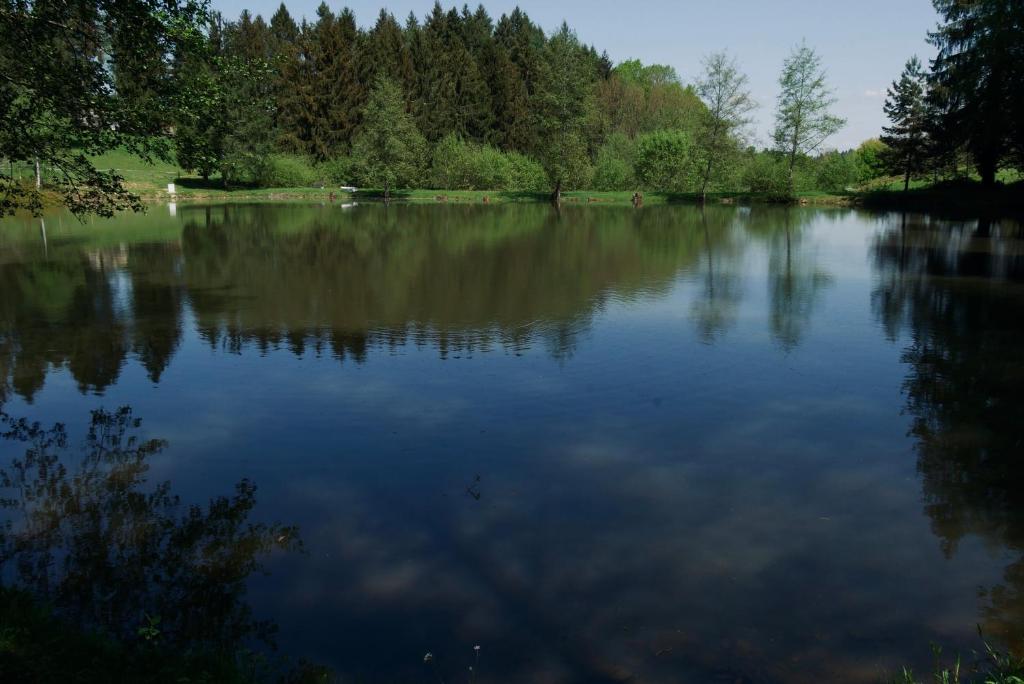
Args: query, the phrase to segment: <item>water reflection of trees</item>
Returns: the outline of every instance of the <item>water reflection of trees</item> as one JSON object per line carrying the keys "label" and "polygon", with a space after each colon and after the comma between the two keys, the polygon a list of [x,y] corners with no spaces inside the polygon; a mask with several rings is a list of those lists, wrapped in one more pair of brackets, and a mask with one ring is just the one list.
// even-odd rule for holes
{"label": "water reflection of trees", "polygon": [[256,619],[245,600],[246,577],[261,569],[261,560],[274,549],[296,549],[300,544],[296,528],[250,522],[257,488],[249,481],[239,481],[232,495],[214,498],[207,507],[182,505],[167,481],[147,488],[148,460],[166,446],[159,440],[141,441],[137,435],[140,422],[127,407],[114,412],[94,411],[81,452],[75,450],[63,424],[49,429],[0,414],[2,440],[23,445],[24,453],[0,469],[0,585],[26,590],[68,622],[129,644],[137,642],[148,618],[158,617],[159,643],[180,652],[210,651],[229,655],[253,639],[268,640],[274,624]]}
{"label": "water reflection of trees", "polygon": [[709,258],[707,306],[695,315],[705,329],[724,328],[737,294],[734,274],[713,264],[735,254],[727,229],[734,212],[728,208],[708,208],[705,215],[711,230],[705,231],[698,211],[564,208],[561,221],[547,206],[524,205],[495,208],[468,206],[447,208],[440,222],[435,207],[407,206],[344,212],[336,206],[227,206],[184,209],[184,227],[179,240],[123,245],[104,237],[95,247],[52,239],[46,257],[0,265],[0,391],[14,391],[31,401],[50,369],[67,368],[83,392],[101,392],[117,380],[128,356],[137,357],[152,381],[158,382],[180,346],[185,318],[191,315],[201,340],[228,351],[287,349],[298,355],[315,354],[362,362],[373,348],[391,349],[406,345],[432,347],[445,357],[501,348],[517,353],[536,345],[559,359],[570,356],[595,315],[610,299],[623,300],[667,293],[678,271]]}
{"label": "water reflection of trees", "polygon": [[1024,249],[1016,224],[979,221],[964,223],[930,222],[920,217],[902,217],[880,233],[873,248],[877,282],[873,297],[873,308],[892,339],[909,338],[903,355],[909,369],[904,387],[923,485],[926,511],[947,555],[953,555],[961,539],[974,534],[1022,556],[1006,569],[1003,585],[985,590],[982,615],[987,631],[1014,641],[1024,637],[1024,447],[1024,404],[1019,397],[1024,382],[1024,362],[1020,354],[1024,317]]}
{"label": "water reflection of trees", "polygon": [[691,317],[696,325],[698,337],[706,343],[712,343],[721,337],[735,322],[736,313],[742,296],[742,279],[738,267],[744,246],[742,238],[743,233],[738,224],[743,223],[744,215],[734,212],[712,211],[702,208],[700,220],[704,254],[700,266],[702,271],[699,282],[701,289],[691,304]]}
{"label": "water reflection of trees", "polygon": [[769,317],[772,334],[785,351],[791,351],[800,344],[822,293],[833,281],[832,277],[818,266],[815,253],[801,244],[809,219],[816,214],[788,209],[781,211],[770,212],[760,218],[756,225],[762,231],[769,245],[768,282],[769,306]]}

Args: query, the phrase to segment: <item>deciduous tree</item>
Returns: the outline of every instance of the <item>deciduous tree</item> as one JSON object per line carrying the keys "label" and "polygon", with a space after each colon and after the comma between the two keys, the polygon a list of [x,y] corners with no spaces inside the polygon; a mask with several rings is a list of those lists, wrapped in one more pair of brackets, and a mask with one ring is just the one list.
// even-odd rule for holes
{"label": "deciduous tree", "polygon": [[702,202],[706,201],[708,187],[717,180],[728,161],[738,151],[742,130],[751,123],[750,114],[757,106],[747,87],[747,77],[739,71],[736,62],[723,52],[710,54],[705,60],[705,73],[697,85],[697,91],[706,106],[702,119],[699,140],[700,152],[703,158],[700,176],[700,196]]}
{"label": "deciduous tree", "polygon": [[391,190],[399,185],[411,185],[420,179],[427,152],[427,146],[412,117],[406,112],[404,98],[400,88],[386,77],[378,77],[370,94],[364,113],[365,124],[353,143],[353,156],[361,167],[363,182],[383,188],[385,200],[390,199]]}
{"label": "deciduous tree", "polygon": [[836,100],[827,84],[825,71],[821,68],[821,61],[816,52],[805,44],[800,44],[785,61],[780,79],[781,92],[778,97],[775,129],[773,135],[778,150],[785,154],[788,165],[790,193],[795,194],[794,170],[799,156],[817,151],[823,143],[845,125],[845,120],[832,114],[830,109]]}

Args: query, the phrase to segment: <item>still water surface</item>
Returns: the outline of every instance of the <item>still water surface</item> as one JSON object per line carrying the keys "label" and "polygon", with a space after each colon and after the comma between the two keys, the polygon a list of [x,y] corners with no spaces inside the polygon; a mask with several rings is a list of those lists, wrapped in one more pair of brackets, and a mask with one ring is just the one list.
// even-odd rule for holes
{"label": "still water surface", "polygon": [[[463,681],[480,644],[479,682],[872,681],[904,664],[927,667],[930,641],[966,651],[977,646],[976,625],[1002,639],[1024,639],[1024,239],[1019,224],[838,210],[713,207],[592,208],[287,205],[153,207],[147,215],[79,223],[67,216],[27,219],[0,222],[0,406],[13,419],[66,424],[68,472],[80,462],[109,475],[98,444],[129,434],[167,441],[132,453],[135,485],[149,493],[162,481],[188,506],[228,495],[254,521],[297,527],[258,529],[302,544],[268,543],[261,574],[244,564],[222,582],[182,554],[131,549],[137,537],[87,539],[88,560],[75,548],[78,525],[59,538],[45,585],[78,571],[71,604],[90,593],[88,614],[115,596],[129,632],[172,571],[121,569],[148,557],[174,565],[182,586],[211,588],[217,600],[172,599],[222,638],[251,637],[247,616],[276,623],[279,652],[329,665],[348,682],[436,681],[422,659],[428,650],[445,681]],[[233,520],[212,525],[207,538],[223,550],[252,541]],[[107,432],[89,437],[90,411],[124,407],[142,424],[101,413]],[[0,468],[21,457],[33,438],[0,440]],[[99,508],[114,516],[120,488],[97,484]],[[7,582],[39,580],[10,561]],[[174,503],[150,497],[146,514]]]}

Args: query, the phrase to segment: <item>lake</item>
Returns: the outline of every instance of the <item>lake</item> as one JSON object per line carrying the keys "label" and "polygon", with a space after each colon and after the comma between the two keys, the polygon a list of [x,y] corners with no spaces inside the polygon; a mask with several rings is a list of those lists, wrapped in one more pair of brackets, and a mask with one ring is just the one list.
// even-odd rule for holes
{"label": "lake", "polygon": [[[34,449],[60,460],[23,477],[74,484],[33,489],[31,508],[65,497],[46,523],[61,531],[14,550],[2,577],[44,593],[95,624],[116,613],[129,633],[162,604],[163,630],[250,642],[272,620],[279,654],[328,665],[347,682],[463,682],[474,665],[480,682],[873,682],[904,665],[928,669],[933,641],[950,651],[978,649],[977,625],[999,642],[1024,639],[1024,234],[1020,223],[807,208],[665,207],[358,205],[283,204],[152,206],[146,215],[80,221],[63,214],[0,221],[0,403],[9,418],[29,421],[0,441],[0,468]],[[203,532],[172,532],[151,544],[154,529],[180,530],[191,505]],[[65,426],[55,439],[27,426]]]}

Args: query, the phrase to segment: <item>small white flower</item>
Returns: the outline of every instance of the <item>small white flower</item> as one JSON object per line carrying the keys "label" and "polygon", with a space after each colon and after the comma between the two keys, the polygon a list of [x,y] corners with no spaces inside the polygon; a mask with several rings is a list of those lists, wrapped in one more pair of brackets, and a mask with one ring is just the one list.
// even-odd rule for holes
{"label": "small white flower", "polygon": [[423,659],[424,663],[429,663],[433,660],[433,656],[431,652],[427,652],[424,657]]}

